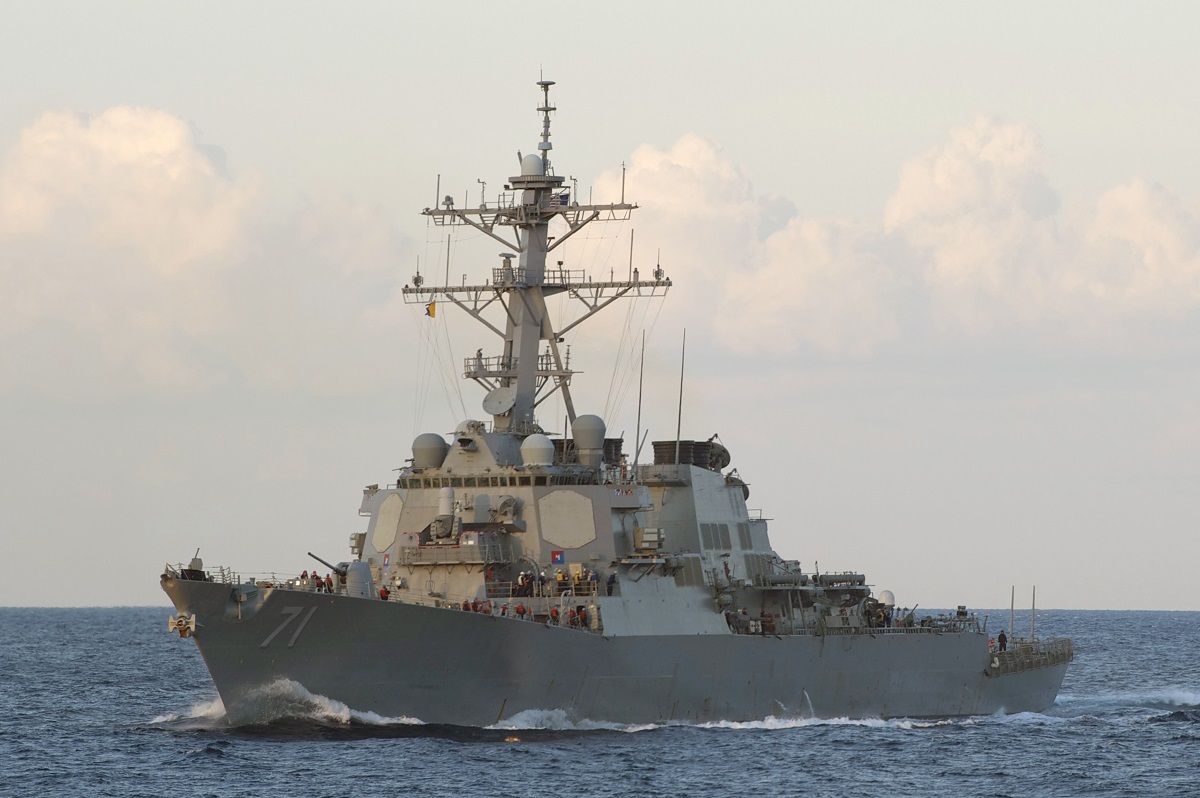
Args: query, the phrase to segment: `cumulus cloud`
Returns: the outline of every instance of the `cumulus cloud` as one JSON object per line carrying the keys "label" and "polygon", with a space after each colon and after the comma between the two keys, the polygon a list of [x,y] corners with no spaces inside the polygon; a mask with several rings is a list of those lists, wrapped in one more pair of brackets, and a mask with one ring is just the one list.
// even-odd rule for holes
{"label": "cumulus cloud", "polygon": [[[713,141],[688,134],[666,151],[643,145],[632,155],[627,178],[631,193],[644,208],[638,216],[639,231],[663,251],[668,273],[678,279],[674,303],[690,314],[701,308],[716,318],[716,329],[729,348],[787,352],[805,344],[827,353],[861,353],[897,335],[898,323],[888,299],[904,285],[905,277],[890,272],[884,254],[888,248],[879,230],[854,221],[796,217],[794,205],[780,197],[755,198],[751,182]],[[618,176],[609,174],[598,185],[612,189]]]}
{"label": "cumulus cloud", "polygon": [[1084,257],[1072,264],[1065,279],[1070,290],[1082,292],[1109,309],[1177,315],[1195,310],[1200,300],[1200,220],[1176,197],[1164,187],[1136,179],[1107,191],[1099,198],[1093,215],[1082,237]]}
{"label": "cumulus cloud", "polygon": [[[412,242],[394,227],[390,212],[335,194],[315,193],[293,210],[265,212],[254,180],[227,174],[219,150],[199,141],[188,123],[164,111],[120,106],[90,117],[49,112],[31,124],[0,165],[0,389],[23,385],[54,393],[109,393],[143,386],[189,390],[236,377],[259,385],[324,393],[356,390],[396,368],[377,359],[410,315],[396,296],[413,263]],[[676,286],[659,324],[694,328],[728,350],[777,354],[805,350],[839,358],[862,356],[930,334],[951,338],[998,336],[1013,329],[1046,339],[1066,333],[1080,339],[1118,341],[1132,324],[1194,317],[1200,304],[1200,221],[1189,205],[1165,188],[1134,179],[1091,198],[1059,199],[1047,181],[1041,144],[1032,128],[982,117],[948,132],[945,142],[905,163],[882,218],[855,220],[800,215],[786,197],[757,196],[749,176],[711,140],[688,134],[667,148],[642,146],[629,157],[626,195],[643,206],[636,217],[639,265],[656,249]],[[563,248],[573,267],[601,271],[625,258],[625,232],[597,224]],[[613,171],[596,180],[596,202],[619,198],[622,175]],[[620,331],[593,325],[579,344],[610,349]],[[659,305],[628,318],[627,332],[654,324]]]}
{"label": "cumulus cloud", "polygon": [[[163,386],[190,385],[213,377],[193,359],[182,356],[172,339],[213,333],[225,324],[225,306],[219,279],[242,252],[247,214],[254,199],[252,184],[226,178],[198,146],[188,124],[164,111],[118,106],[90,118],[66,113],[46,113],[25,130],[0,169],[0,336],[55,337],[66,331],[75,334],[74,349],[87,348],[88,356],[130,370],[147,383]],[[8,379],[36,377],[8,374]]]}
{"label": "cumulus cloud", "polygon": [[1034,131],[981,116],[969,125],[951,131],[946,144],[909,161],[901,170],[899,185],[886,206],[883,231],[908,243],[913,250],[909,260],[920,272],[942,322],[952,330],[979,333],[1024,316],[1044,300],[1046,275],[1041,271],[1054,247],[1056,198],[1044,176],[1040,143]]}
{"label": "cumulus cloud", "polygon": [[[740,268],[753,254],[752,248],[761,219],[760,207],[750,181],[731,160],[724,156],[714,142],[693,134],[682,136],[668,151],[644,145],[631,154],[627,175],[628,195],[643,207],[635,218],[638,228],[645,226],[653,230],[653,242],[669,243],[668,257],[672,270],[687,277],[687,283],[704,285],[701,293],[708,293],[712,280],[721,280],[730,270]],[[615,199],[620,193],[621,174],[608,172],[597,180],[596,196]]]}
{"label": "cumulus cloud", "polygon": [[189,391],[237,378],[261,385],[327,391],[361,385],[370,373],[356,357],[366,338],[405,318],[389,315],[399,279],[400,252],[410,246],[382,210],[330,192],[315,195],[280,213],[263,207],[256,179],[227,175],[219,149],[199,141],[190,125],[166,111],[118,106],[92,116],[48,112],[30,125],[0,166],[0,389],[22,387],[61,396],[111,395],[144,389]]}
{"label": "cumulus cloud", "polygon": [[784,352],[805,348],[831,355],[861,355],[931,329],[953,338],[1001,335],[1011,330],[1088,339],[1121,337],[1124,323],[1186,315],[1200,308],[1200,219],[1165,188],[1133,180],[1094,197],[1062,202],[1048,181],[1040,138],[1031,127],[980,117],[949,132],[944,143],[906,162],[881,220],[855,220],[803,217],[777,198],[755,199],[752,184],[713,142],[689,134],[666,151],[643,146],[632,157],[627,182],[649,210],[639,220],[639,234],[661,246],[683,284],[700,283],[692,298],[717,309],[717,326],[733,349],[750,339],[765,351]]}

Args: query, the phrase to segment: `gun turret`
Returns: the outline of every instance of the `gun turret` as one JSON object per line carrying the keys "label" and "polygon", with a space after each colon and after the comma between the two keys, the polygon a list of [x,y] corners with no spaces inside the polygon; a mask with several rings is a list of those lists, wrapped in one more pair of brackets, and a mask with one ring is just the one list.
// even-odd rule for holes
{"label": "gun turret", "polygon": [[346,577],[347,571],[347,567],[333,565],[321,558],[309,551],[307,555],[328,567],[332,572],[336,573],[341,577]]}

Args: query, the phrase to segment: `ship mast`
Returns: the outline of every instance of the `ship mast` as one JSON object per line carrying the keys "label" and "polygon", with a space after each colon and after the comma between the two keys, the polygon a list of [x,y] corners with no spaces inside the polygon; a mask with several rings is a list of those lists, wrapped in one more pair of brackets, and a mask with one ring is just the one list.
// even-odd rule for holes
{"label": "ship mast", "polygon": [[[572,372],[559,347],[566,333],[622,296],[651,297],[664,295],[671,285],[660,266],[655,268],[652,280],[641,281],[635,268],[630,281],[588,282],[583,272],[564,269],[561,261],[547,269],[548,254],[593,221],[626,221],[637,206],[626,202],[582,205],[572,199],[563,177],[555,174],[551,162],[551,115],[556,109],[549,101],[549,90],[555,81],[538,81],[544,98],[538,109],[543,121],[538,153],[520,157],[521,174],[511,177],[493,207],[483,197],[478,208],[456,209],[452,197],[446,195],[441,208],[422,210],[438,226],[469,225],[505,246],[501,266],[492,269],[492,279],[482,285],[424,286],[419,278],[402,290],[406,303],[428,303],[443,299],[462,309],[503,340],[501,354],[485,354],[482,349],[464,362],[464,378],[475,380],[488,391],[482,406],[494,418],[493,429],[524,435],[542,431],[535,418],[536,406],[561,389],[570,422],[577,417],[569,389]],[[554,330],[546,305],[547,297],[566,292],[587,307],[583,315],[560,330]],[[503,331],[486,319],[483,312],[495,302],[503,308],[506,321]],[[559,216],[570,229],[552,241],[548,236],[549,224]]]}

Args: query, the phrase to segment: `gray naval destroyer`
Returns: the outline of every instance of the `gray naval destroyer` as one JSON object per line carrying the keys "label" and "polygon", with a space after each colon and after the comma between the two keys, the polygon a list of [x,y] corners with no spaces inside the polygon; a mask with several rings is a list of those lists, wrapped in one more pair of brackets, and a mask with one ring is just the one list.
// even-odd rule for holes
{"label": "gray naval destroyer", "polygon": [[[985,619],[964,610],[922,615],[898,608],[890,590],[875,595],[862,573],[807,571],[773,551],[765,519],[747,509],[748,490],[719,439],[653,442],[653,463],[639,463],[596,415],[576,414],[569,363],[559,345],[568,331],[622,297],[661,297],[672,285],[660,267],[648,279],[598,282],[547,258],[591,222],[629,219],[633,203],[579,204],[550,163],[551,81],[541,81],[541,139],[494,202],[456,209],[451,198],[423,214],[438,226],[466,225],[502,244],[508,253],[483,283],[428,287],[419,275],[403,290],[407,302],[425,304],[429,313],[454,305],[500,338],[499,351],[466,357],[462,376],[483,386],[487,421],[465,420],[449,435],[421,433],[394,483],[366,487],[360,509],[367,529],[350,537],[350,558],[305,578],[240,577],[228,569],[205,570],[200,559],[166,568],[160,583],[176,608],[168,629],[195,640],[232,722],[253,721],[282,685],[341,702],[352,710],[437,723],[487,727],[529,710],[559,710],[572,719],[628,723],[744,721],[774,717],[921,718],[1045,710],[1053,704],[1073,654],[1070,640],[1012,640],[1005,651],[990,645]],[[565,406],[570,434],[547,434],[534,415],[541,401],[557,392]],[[582,304],[579,320],[555,330],[545,300],[563,293]]]}

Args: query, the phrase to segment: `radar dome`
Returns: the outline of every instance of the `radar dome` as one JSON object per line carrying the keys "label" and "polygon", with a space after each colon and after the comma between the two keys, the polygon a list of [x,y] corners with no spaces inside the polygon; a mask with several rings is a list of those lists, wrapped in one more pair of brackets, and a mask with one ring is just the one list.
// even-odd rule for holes
{"label": "radar dome", "polygon": [[543,162],[541,156],[534,154],[529,154],[522,157],[521,166],[522,176],[539,176],[544,174],[543,169]]}
{"label": "radar dome", "polygon": [[878,600],[880,604],[886,607],[895,607],[895,598],[893,592],[889,590],[884,590],[879,593]]}
{"label": "radar dome", "polygon": [[413,466],[417,468],[437,468],[441,466],[449,450],[449,446],[442,436],[435,433],[423,433],[414,440],[412,445],[413,457]]}
{"label": "radar dome", "polygon": [[573,437],[580,464],[590,467],[599,467],[603,459],[604,438],[606,427],[602,419],[594,415],[583,415],[576,418],[572,425]]}
{"label": "radar dome", "polygon": [[525,465],[551,465],[553,461],[554,449],[553,443],[545,434],[532,434],[525,439],[521,445],[522,458]]}
{"label": "radar dome", "polygon": [[573,438],[578,449],[603,449],[604,439],[606,428],[604,421],[596,415],[581,415],[576,418],[572,425]]}

